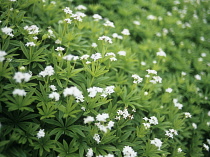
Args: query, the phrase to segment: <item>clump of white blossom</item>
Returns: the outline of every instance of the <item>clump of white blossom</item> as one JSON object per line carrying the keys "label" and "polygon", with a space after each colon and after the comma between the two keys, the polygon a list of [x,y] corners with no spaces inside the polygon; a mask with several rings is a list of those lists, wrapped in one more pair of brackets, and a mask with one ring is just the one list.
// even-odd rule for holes
{"label": "clump of white blossom", "polygon": [[152,142],[150,143],[154,145],[159,148],[157,149],[160,150],[160,148],[162,145],[162,143],[160,139],[156,138],[153,139],[155,140],[149,140]]}
{"label": "clump of white blossom", "polygon": [[38,74],[40,75],[38,76],[47,77],[45,76],[50,76],[54,75],[55,71],[54,73],[54,68],[50,65],[51,66],[46,66],[46,68]]}
{"label": "clump of white blossom", "polygon": [[101,58],[102,58],[102,57],[101,53],[94,53],[96,54],[92,54],[90,58],[91,58],[95,61]]}
{"label": "clump of white blossom", "polygon": [[185,114],[184,112],[185,118],[191,118],[192,117],[190,113],[189,112],[185,112]]}
{"label": "clump of white blossom", "polygon": [[86,9],[88,8],[83,5],[78,5],[78,6],[74,8],[77,10],[88,10]]}
{"label": "clump of white blossom", "polygon": [[1,28],[1,31],[5,34],[11,37],[14,37],[14,34],[12,33],[13,31],[13,29],[6,26],[6,27]]}
{"label": "clump of white blossom", "polygon": [[88,148],[88,153],[87,151],[86,157],[93,157],[94,153],[93,155],[93,149],[92,148]]}
{"label": "clump of white blossom", "polygon": [[124,146],[123,150],[122,150],[124,157],[137,157],[137,152],[134,151],[132,147],[128,146]]}
{"label": "clump of white blossom", "polygon": [[174,90],[172,88],[168,88],[165,90],[167,93],[170,93]]}
{"label": "clump of white blossom", "polygon": [[101,142],[100,137],[100,135],[98,134],[94,134],[93,138],[97,143],[98,144]]}
{"label": "clump of white blossom", "polygon": [[130,34],[129,30],[127,29],[123,29],[123,31],[121,32],[124,36],[125,35],[129,36]]}
{"label": "clump of white blossom", "polygon": [[102,15],[101,17],[99,14],[95,14],[93,15],[94,21],[98,21],[102,19]]}
{"label": "clump of white blossom", "polygon": [[123,38],[123,36],[116,34],[118,33],[114,33],[113,32],[112,37],[115,38],[122,40]]}
{"label": "clump of white blossom", "polygon": [[28,47],[33,47],[37,45],[33,42],[27,42],[25,45]]}
{"label": "clump of white blossom", "polygon": [[[129,113],[127,108],[123,109],[125,110],[119,110],[117,111],[118,117],[117,115],[115,119],[118,120],[122,119],[121,118],[121,117],[125,119],[130,118],[128,119],[133,119],[134,118],[133,115],[132,115]],[[134,111],[134,110],[133,109],[133,111]]]}
{"label": "clump of white blossom", "polygon": [[65,56],[62,58],[69,61],[73,61],[71,60],[75,61],[79,59],[79,56],[75,56],[75,55],[70,54]]}
{"label": "clump of white blossom", "polygon": [[54,50],[59,51],[64,51],[66,49],[62,47],[58,47]]}
{"label": "clump of white blossom", "polygon": [[110,37],[106,36],[102,35],[104,36],[99,37],[98,40],[102,40],[111,44],[112,43],[112,39]]}
{"label": "clump of white blossom", "polygon": [[28,31],[28,34],[38,34],[39,32],[39,27],[38,27],[35,25],[28,26],[28,25],[24,27],[24,30]]}
{"label": "clump of white blossom", "polygon": [[173,99],[174,106],[178,108],[178,109],[182,109],[183,107],[183,105],[177,101],[179,100],[177,99]]}
{"label": "clump of white blossom", "polygon": [[8,54],[4,51],[0,50],[0,62],[3,62],[5,60],[5,56]]}
{"label": "clump of white blossom", "polygon": [[37,132],[37,137],[38,139],[44,137],[45,135],[44,129],[40,129],[38,133]]}
{"label": "clump of white blossom", "polygon": [[105,56],[111,56],[110,59],[112,61],[116,61],[117,59],[116,60],[116,55],[112,52],[108,52],[110,53],[106,53]]}
{"label": "clump of white blossom", "polygon": [[141,83],[143,81],[143,77],[142,79],[139,75],[136,74],[133,74],[132,77],[134,79],[133,83],[136,84]]}
{"label": "clump of white blossom", "polygon": [[165,135],[171,138],[173,138],[174,135],[178,135],[178,132],[177,131],[173,129],[170,129],[165,131],[166,132]]}
{"label": "clump of white blossom", "polygon": [[120,51],[116,54],[119,54],[121,56],[126,56],[126,51]]}
{"label": "clump of white blossom", "polygon": [[81,91],[75,86],[72,87],[63,89],[65,90],[63,92],[64,97],[70,96],[74,96],[75,97],[77,102],[83,102],[84,101],[84,97]]}
{"label": "clump of white blossom", "polygon": [[28,82],[32,76],[30,73],[18,72],[16,72],[13,78],[16,82],[17,83],[22,83],[23,81]]}
{"label": "clump of white blossom", "polygon": [[98,45],[96,43],[92,43],[91,46],[91,47],[96,48]]}
{"label": "clump of white blossom", "polygon": [[159,50],[156,54],[157,56],[161,56],[166,57],[166,54],[160,47]]}
{"label": "clump of white blossom", "polygon": [[113,27],[114,28],[115,27],[113,22],[112,22],[108,20],[107,19],[103,25],[107,27]]}
{"label": "clump of white blossom", "polygon": [[49,94],[49,98],[54,99],[56,100],[54,101],[58,101],[60,97],[60,94],[56,92],[53,92]]}
{"label": "clump of white blossom", "polygon": [[90,116],[86,116],[88,117],[84,118],[84,124],[90,123],[94,121],[95,121],[94,117]]}
{"label": "clump of white blossom", "polygon": [[147,117],[145,117],[143,118],[146,123],[143,123],[143,124],[145,128],[145,129],[149,129],[151,126],[152,125],[157,125],[158,123],[158,119],[154,116],[153,116],[149,118]]}
{"label": "clump of white blossom", "polygon": [[26,94],[25,90],[21,89],[14,89],[13,93],[12,93],[15,97],[15,95],[22,96],[26,96]]}

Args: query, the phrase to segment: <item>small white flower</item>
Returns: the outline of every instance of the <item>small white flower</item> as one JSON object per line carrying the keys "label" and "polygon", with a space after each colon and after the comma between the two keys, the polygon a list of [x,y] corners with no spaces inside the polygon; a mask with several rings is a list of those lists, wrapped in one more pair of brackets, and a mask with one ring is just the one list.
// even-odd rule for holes
{"label": "small white flower", "polygon": [[138,25],[140,25],[140,22],[138,21],[133,21],[133,24]]}
{"label": "small white flower", "polygon": [[61,40],[58,39],[54,42],[57,44],[61,44]]}
{"label": "small white flower", "polygon": [[133,74],[132,76],[134,79],[133,83],[138,84],[136,83],[141,83],[143,80],[143,78],[142,78],[136,74]]}
{"label": "small white flower", "polygon": [[177,150],[178,153],[182,152],[182,150],[183,149],[179,148]]}
{"label": "small white flower", "polygon": [[206,151],[209,151],[209,146],[203,143],[203,147],[204,147]]}
{"label": "small white flower", "polygon": [[146,62],[142,61],[141,64],[143,66],[147,65],[146,64]]}
{"label": "small white flower", "polygon": [[165,91],[169,93],[170,93],[174,90],[171,88],[167,88]]}
{"label": "small white flower", "polygon": [[130,33],[128,29],[123,29],[123,31],[121,33],[124,35],[128,35],[129,37]]}
{"label": "small white flower", "polygon": [[32,47],[36,46],[34,42],[28,42],[25,44],[28,48],[29,46]]}
{"label": "small white flower", "polygon": [[109,114],[107,113],[101,113],[103,114],[99,114],[96,116],[96,120],[100,122],[106,122],[106,119],[109,118]]}
{"label": "small white flower", "polygon": [[124,157],[137,157],[137,152],[136,152],[131,148],[133,147],[128,146],[124,146],[123,150],[122,150]]}
{"label": "small white flower", "polygon": [[22,96],[26,96],[26,94],[25,90],[21,89],[14,89],[13,94],[14,95]]}
{"label": "small white flower", "polygon": [[149,140],[152,142],[150,143],[154,145],[159,148],[157,149],[160,150],[160,148],[162,145],[162,143],[160,139],[156,138],[153,139],[155,140]]}
{"label": "small white flower", "polygon": [[49,87],[53,90],[51,91],[56,91],[57,89],[55,85],[50,85]]}
{"label": "small white flower", "polygon": [[103,41],[107,42],[111,44],[112,43],[112,39],[110,37],[106,36],[102,35],[104,36],[99,37],[98,40],[105,40]]}
{"label": "small white flower", "polygon": [[148,96],[148,92],[144,92],[145,97],[147,94]]}
{"label": "small white flower", "polygon": [[89,116],[85,118],[84,119],[84,124],[92,122],[95,120],[94,117]]}
{"label": "small white flower", "polygon": [[148,69],[149,70],[145,70],[149,73],[147,74],[153,74],[157,75],[157,71]]}
{"label": "small white flower", "polygon": [[209,146],[210,144],[210,139],[207,139],[207,142]]}
{"label": "small white flower", "polygon": [[157,56],[161,56],[166,57],[166,53],[160,48],[159,47],[159,52],[156,53]]}
{"label": "small white flower", "polygon": [[93,149],[91,148],[89,148],[87,153],[86,156],[87,157],[93,157]]}
{"label": "small white flower", "polygon": [[81,107],[81,110],[85,111],[87,109],[84,107],[85,106]]}
{"label": "small white flower", "polygon": [[92,98],[95,97],[98,92],[102,93],[103,89],[99,87],[90,87],[92,88],[88,88],[87,90],[89,94],[88,96]]}
{"label": "small white flower", "polygon": [[100,140],[100,135],[98,134],[94,134],[93,138],[97,143],[98,145],[101,141]]}
{"label": "small white flower", "polygon": [[55,71],[54,73],[54,68],[50,65],[51,66],[47,66],[44,70],[45,71],[42,71],[38,74],[43,77],[47,76],[51,76],[54,75]]}
{"label": "small white flower", "polygon": [[72,14],[72,9],[71,11],[69,7],[67,7],[62,10],[67,14]]}
{"label": "small white flower", "polygon": [[197,129],[197,124],[196,123],[192,123],[193,128],[196,129]]}
{"label": "small white flower", "polygon": [[63,57],[63,59],[65,59],[69,61],[73,60],[74,61],[78,60],[79,58],[80,57],[76,56],[70,54]]}
{"label": "small white flower", "polygon": [[197,75],[194,76],[196,80],[201,80],[201,76],[197,74]]}
{"label": "small white flower", "polygon": [[69,24],[71,24],[72,20],[69,18],[67,18],[63,20],[65,21],[65,22]]}
{"label": "small white flower", "polygon": [[3,62],[5,60],[5,56],[8,54],[4,51],[1,51],[0,49],[0,62]]}
{"label": "small white flower", "polygon": [[64,89],[63,93],[64,97],[71,96],[71,95],[75,97],[77,100],[77,102],[83,102],[84,100],[84,95],[83,97],[82,93],[77,87],[73,86],[74,87],[66,88]]}
{"label": "small white flower", "polygon": [[94,21],[98,21],[102,19],[102,15],[101,17],[99,14],[95,14],[93,15]]}
{"label": "small white flower", "polygon": [[86,9],[88,8],[83,5],[78,5],[78,6],[74,8],[77,10],[88,10]]}
{"label": "small white flower", "polygon": [[185,118],[191,118],[192,117],[190,113],[189,112],[185,112],[185,114],[184,112]]}
{"label": "small white flower", "polygon": [[123,38],[123,36],[116,34],[118,33],[114,33],[113,32],[112,37],[115,38],[122,40]]}
{"label": "small white flower", "polygon": [[22,81],[28,82],[30,79],[32,75],[28,73],[18,72],[16,72],[13,78],[17,83],[22,83]]}
{"label": "small white flower", "polygon": [[102,57],[101,53],[94,53],[96,54],[92,54],[90,58],[91,58],[95,61],[101,58],[102,58]]}
{"label": "small white flower", "polygon": [[207,115],[210,116],[210,111],[208,111]]}
{"label": "small white flower", "polygon": [[110,131],[111,129],[114,125],[114,122],[113,121],[109,121],[107,127]]}
{"label": "small white flower", "polygon": [[155,116],[151,116],[153,117],[150,117],[149,122],[150,124],[157,125],[158,124],[158,120]]}
{"label": "small white flower", "polygon": [[203,57],[206,57],[207,56],[206,53],[201,53],[202,58]]}
{"label": "small white flower", "polygon": [[56,92],[51,92],[53,93],[49,94],[49,98],[54,99],[56,100],[54,101],[58,101],[60,97],[60,94]]}
{"label": "small white flower", "polygon": [[44,129],[40,129],[38,133],[37,132],[37,137],[38,139],[45,136],[45,134]]}
{"label": "small white flower", "polygon": [[120,51],[116,54],[118,54],[122,56],[126,56],[126,52],[124,51]]}
{"label": "small white flower", "polygon": [[92,46],[94,48],[96,48],[98,45],[96,43],[92,43],[91,47]]}
{"label": "small white flower", "polygon": [[104,97],[108,97],[107,96],[112,94],[113,92],[114,94],[114,88],[116,87],[112,86],[107,86],[104,90],[103,88],[102,95],[100,96]]}
{"label": "small white flower", "polygon": [[82,56],[81,55],[80,60],[87,60],[90,56],[86,54]]}
{"label": "small white flower", "polygon": [[54,50],[59,51],[64,51],[66,49],[62,47],[58,47]]}
{"label": "small white flower", "polygon": [[114,28],[115,27],[113,22],[112,22],[108,20],[104,22],[106,23],[102,24],[107,27],[113,27]]}
{"label": "small white flower", "polygon": [[151,20],[156,20],[157,19],[154,15],[150,15],[146,17],[148,18],[146,19]]}
{"label": "small white flower", "polygon": [[145,129],[149,129],[151,127],[150,123],[143,123],[143,124],[145,128]]}
{"label": "small white flower", "polygon": [[11,36],[11,37],[15,36],[12,34],[13,29],[6,26],[6,27],[1,28],[1,31],[7,35]]}
{"label": "small white flower", "polygon": [[185,72],[181,72],[182,77],[183,76],[186,76],[188,74]]}
{"label": "small white flower", "polygon": [[37,25],[32,25],[30,26],[26,26],[25,25],[24,30],[27,30],[29,34],[38,34],[39,32],[39,27],[35,26]]}

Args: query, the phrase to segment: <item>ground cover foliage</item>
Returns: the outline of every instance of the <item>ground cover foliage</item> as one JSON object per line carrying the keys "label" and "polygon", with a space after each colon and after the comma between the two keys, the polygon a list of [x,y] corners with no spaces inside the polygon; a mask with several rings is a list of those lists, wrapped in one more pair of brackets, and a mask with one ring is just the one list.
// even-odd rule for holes
{"label": "ground cover foliage", "polygon": [[65,1],[57,0],[53,1],[47,0],[0,0],[0,93],[0,135],[0,157],[7,157],[93,157],[134,157],[138,156],[153,157],[160,157],[171,156],[176,157],[191,156],[196,157],[209,156],[210,138],[209,134],[210,128],[210,81],[210,55],[209,51],[210,45],[210,0],[166,0],[83,0]]}

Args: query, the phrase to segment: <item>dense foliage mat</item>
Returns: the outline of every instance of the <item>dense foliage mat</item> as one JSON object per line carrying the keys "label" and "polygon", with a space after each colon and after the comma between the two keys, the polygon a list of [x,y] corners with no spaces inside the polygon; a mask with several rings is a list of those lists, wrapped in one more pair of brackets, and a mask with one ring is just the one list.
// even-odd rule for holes
{"label": "dense foliage mat", "polygon": [[142,156],[149,157],[178,157],[191,156],[196,157],[209,156],[210,138],[210,47],[210,1],[205,0],[80,0],[0,0],[0,123],[0,157],[93,157],[138,157]]}

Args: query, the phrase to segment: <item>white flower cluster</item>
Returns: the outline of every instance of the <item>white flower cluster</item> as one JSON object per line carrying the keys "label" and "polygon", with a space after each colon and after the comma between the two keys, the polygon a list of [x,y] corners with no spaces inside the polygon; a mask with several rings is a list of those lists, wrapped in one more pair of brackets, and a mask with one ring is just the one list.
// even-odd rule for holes
{"label": "white flower cluster", "polygon": [[72,9],[71,11],[69,7],[67,7],[62,10],[67,14],[72,14]]}
{"label": "white flower cluster", "polygon": [[122,40],[123,38],[123,36],[116,34],[118,33],[114,33],[113,32],[112,37],[115,38]]}
{"label": "white flower cluster", "polygon": [[102,58],[102,57],[101,53],[94,53],[96,54],[92,54],[90,58],[91,58],[95,61],[101,58]]}
{"label": "white flower cluster", "polygon": [[62,47],[58,47],[54,50],[59,51],[64,51],[66,49]]}
{"label": "white flower cluster", "polygon": [[110,37],[106,36],[102,35],[104,36],[99,37],[98,40],[104,40],[104,41],[109,43],[112,44],[112,39]]}
{"label": "white flower cluster", "polygon": [[32,76],[31,74],[27,73],[20,72],[16,72],[13,78],[16,82],[17,83],[22,83],[22,81],[28,82]]}
{"label": "white flower cluster", "polygon": [[99,14],[95,14],[93,15],[94,21],[98,21],[102,19],[102,15],[101,17]]}
{"label": "white flower cluster", "polygon": [[116,56],[113,52],[108,52],[110,53],[106,53],[105,56],[111,56],[110,60],[113,61],[117,61]]}
{"label": "white flower cluster", "polygon": [[25,90],[21,89],[14,89],[13,94],[14,95],[22,96],[26,96],[26,94]]}
{"label": "white flower cluster", "polygon": [[84,119],[84,124],[90,123],[96,120],[97,121],[95,124],[99,129],[99,130],[104,132],[106,133],[108,129],[111,130],[114,125],[114,122],[113,121],[109,121],[106,126],[104,123],[107,122],[108,117],[109,119],[109,114],[107,113],[101,113],[103,114],[98,114],[94,120],[94,117],[89,116],[85,118]]}
{"label": "white flower cluster", "polygon": [[182,152],[182,150],[183,149],[179,148],[177,150],[178,153]]}
{"label": "white flower cluster", "polygon": [[[118,116],[117,115],[115,119],[118,120],[122,119],[121,118],[121,116],[125,119],[130,118],[128,119],[133,119],[134,118],[133,115],[129,114],[128,110],[127,109],[126,107],[122,112],[122,110],[118,110],[117,112]],[[134,110],[133,109],[133,111],[134,111]]]}
{"label": "white flower cluster", "polygon": [[136,74],[133,74],[132,76],[134,79],[133,83],[136,84],[141,83],[143,81],[143,77],[142,79],[139,75]]}
{"label": "white flower cluster", "polygon": [[71,60],[75,61],[79,59],[79,57],[71,54],[67,55],[62,58],[69,61],[73,61]]}
{"label": "white flower cluster", "polygon": [[76,13],[71,15],[71,17],[75,20],[80,21],[78,22],[82,22],[83,19],[81,19],[87,15],[81,12],[76,12]]}
{"label": "white flower cluster", "polygon": [[166,53],[160,48],[159,47],[159,52],[156,53],[157,56],[161,56],[166,57]]}
{"label": "white flower cluster", "polygon": [[126,51],[120,51],[116,54],[123,56],[126,56]]}
{"label": "white flower cluster", "polygon": [[158,124],[158,120],[155,116],[151,116],[153,117],[150,117],[150,119],[146,117],[142,118],[148,123],[143,123],[143,124],[145,128],[146,129],[148,129],[152,126],[150,125],[157,125]]}
{"label": "white flower cluster", "polygon": [[203,143],[203,147],[204,147],[206,151],[209,151],[209,146],[207,144]]}
{"label": "white flower cluster", "polygon": [[140,25],[140,22],[135,20],[134,22],[133,20],[133,24],[138,25]]}
{"label": "white flower cluster", "polygon": [[173,129],[168,129],[170,130],[164,131],[166,132],[165,135],[171,138],[173,138],[174,135],[178,135],[178,132],[177,131]]}
{"label": "white flower cluster", "polygon": [[128,146],[124,146],[123,151],[122,150],[124,157],[137,157],[137,152],[136,152],[131,148],[133,147]]}
{"label": "white flower cluster", "polygon": [[86,157],[93,157],[94,153],[93,155],[93,149],[92,148],[88,148],[88,153],[87,151]]}
{"label": "white flower cluster", "polygon": [[74,8],[77,10],[88,10],[86,9],[88,8],[83,5],[78,5],[78,6]]}
{"label": "white flower cluster", "polygon": [[28,47],[33,47],[37,45],[33,42],[27,42],[25,45]]}
{"label": "white flower cluster", "polygon": [[114,157],[114,155],[112,154],[108,154],[106,155],[102,156],[104,155],[98,155],[95,157]]}
{"label": "white flower cluster", "polygon": [[174,90],[172,88],[168,88],[165,90],[167,93],[170,93]]}
{"label": "white flower cluster", "polygon": [[97,143],[98,145],[101,141],[100,140],[100,135],[98,134],[94,134],[93,138]]}
{"label": "white flower cluster", "polygon": [[54,68],[50,65],[51,66],[47,66],[44,70],[45,71],[41,71],[39,74],[39,76],[46,77],[46,76],[50,76],[54,75]]}
{"label": "white flower cluster", "polygon": [[8,54],[4,51],[0,50],[0,62],[3,62],[5,60],[5,56]]}
{"label": "white flower cluster", "polygon": [[63,93],[64,97],[71,96],[71,95],[75,97],[77,102],[83,102],[84,101],[84,97],[82,93],[77,87],[73,86],[74,87],[66,88],[64,89]]}
{"label": "white flower cluster", "polygon": [[129,36],[130,34],[129,30],[127,29],[123,29],[123,31],[121,32],[124,36],[125,35]]}
{"label": "white flower cluster", "polygon": [[1,28],[1,31],[7,35],[13,37],[15,36],[12,34],[13,29],[6,26],[6,27]]}
{"label": "white flower cluster", "polygon": [[190,113],[189,112],[185,112],[185,114],[184,112],[185,118],[191,118],[192,117]]}
{"label": "white flower cluster", "polygon": [[28,31],[28,34],[38,34],[39,32],[39,27],[38,27],[35,25],[28,26],[28,25],[24,27],[25,28],[23,29]]}
{"label": "white flower cluster", "polygon": [[96,93],[101,93],[102,98],[103,97],[107,97],[107,96],[112,94],[113,92],[114,94],[114,88],[116,87],[112,86],[107,86],[106,88],[94,87],[88,88],[87,90],[89,94],[88,96],[92,98],[96,96],[98,94]]}
{"label": "white flower cluster", "polygon": [[149,20],[156,20],[158,18],[156,16],[152,15],[148,15],[147,18]]}
{"label": "white flower cluster", "polygon": [[[149,81],[154,84],[158,83],[162,83],[162,78],[159,76],[155,76],[151,77],[154,78]],[[148,74],[152,74],[157,75],[157,71],[148,69],[149,70],[146,70],[148,73],[145,77],[149,78],[151,76]]]}
{"label": "white flower cluster", "polygon": [[179,103],[178,104],[178,99],[173,99],[174,106],[178,108],[178,109],[182,109],[183,105]]}
{"label": "white flower cluster", "polygon": [[160,150],[160,148],[162,145],[162,143],[160,139],[156,138],[153,139],[155,140],[149,140],[152,142],[150,143],[154,145],[159,148],[157,149]]}
{"label": "white flower cluster", "polygon": [[112,22],[108,20],[107,19],[103,25],[107,27],[113,27],[114,28],[115,27],[113,22]]}
{"label": "white flower cluster", "polygon": [[37,137],[38,139],[44,137],[45,135],[44,129],[40,129],[38,133],[37,132]]}
{"label": "white flower cluster", "polygon": [[56,100],[54,101],[58,101],[60,97],[60,94],[56,92],[51,92],[53,93],[49,94],[49,98],[54,99]]}

